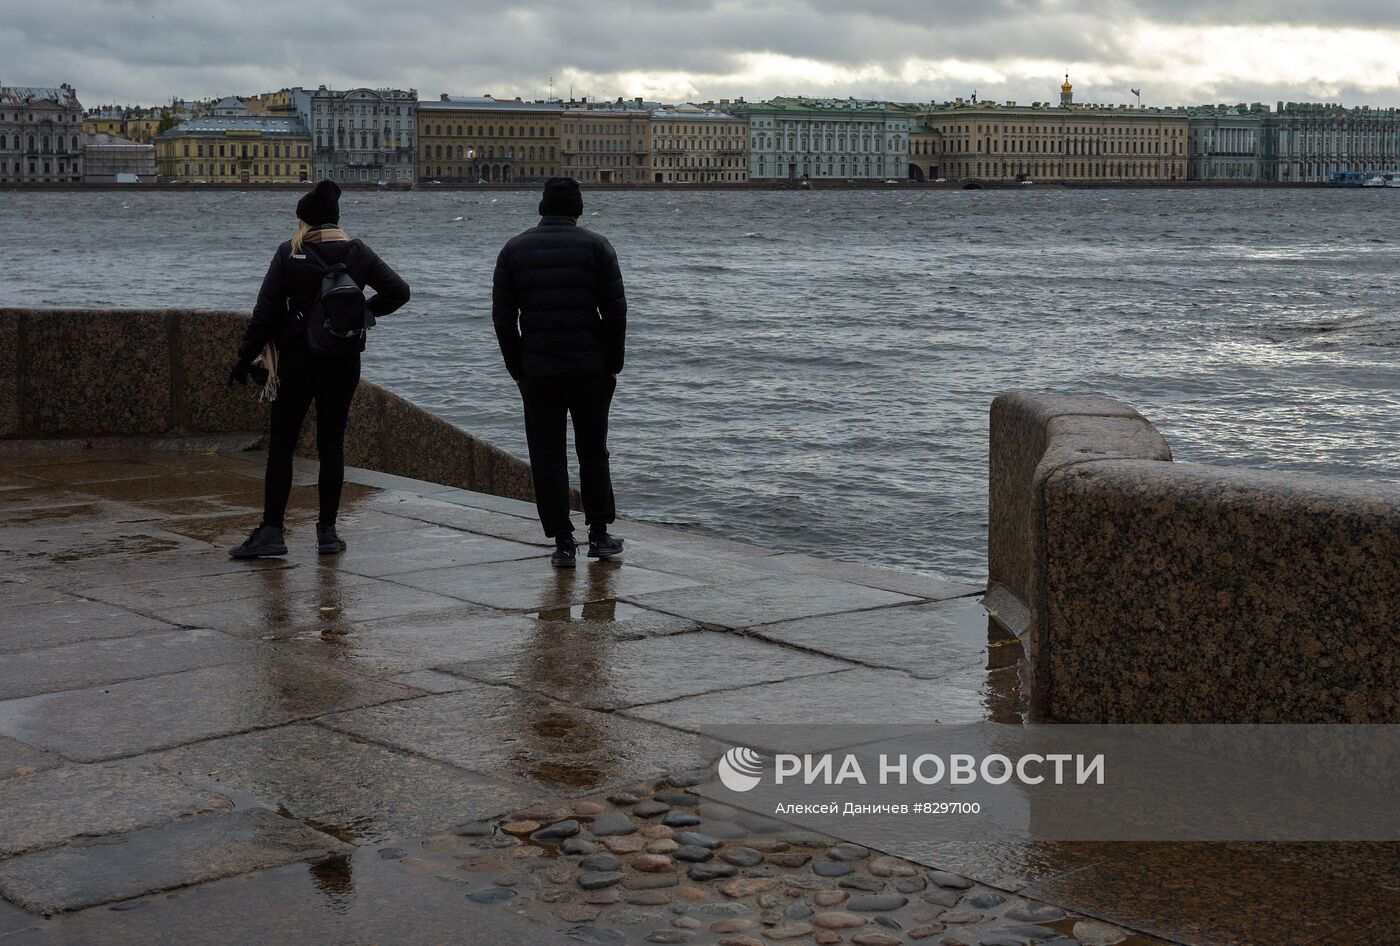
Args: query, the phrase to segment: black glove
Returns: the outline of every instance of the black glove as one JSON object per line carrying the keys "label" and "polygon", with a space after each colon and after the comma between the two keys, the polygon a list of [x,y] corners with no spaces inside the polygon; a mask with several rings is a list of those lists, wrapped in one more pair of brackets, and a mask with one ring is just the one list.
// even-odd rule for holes
{"label": "black glove", "polygon": [[227,382],[230,386],[236,383],[241,386],[245,386],[253,368],[251,361],[240,355],[234,362],[230,369]]}

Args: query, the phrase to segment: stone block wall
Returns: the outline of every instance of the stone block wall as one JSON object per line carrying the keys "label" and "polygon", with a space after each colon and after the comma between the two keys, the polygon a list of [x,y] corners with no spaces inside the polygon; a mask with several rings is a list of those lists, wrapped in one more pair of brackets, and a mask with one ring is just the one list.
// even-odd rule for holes
{"label": "stone block wall", "polygon": [[1172,462],[1167,444],[1143,417],[1118,402],[1016,394],[999,397],[992,408],[991,585],[1000,593],[1010,590],[1028,606],[1032,714],[1035,719],[1089,723],[1363,723],[1400,723],[1400,487],[1382,483]]}
{"label": "stone block wall", "polygon": [[[192,310],[51,310],[0,308],[0,439],[197,436],[228,433],[265,433],[269,409],[252,397],[251,388],[229,388],[225,378],[248,317],[240,313]],[[348,465],[528,501],[534,499],[528,463],[463,431],[375,385],[362,381],[355,395],[346,447]],[[300,454],[315,458],[314,407],[304,428]]]}

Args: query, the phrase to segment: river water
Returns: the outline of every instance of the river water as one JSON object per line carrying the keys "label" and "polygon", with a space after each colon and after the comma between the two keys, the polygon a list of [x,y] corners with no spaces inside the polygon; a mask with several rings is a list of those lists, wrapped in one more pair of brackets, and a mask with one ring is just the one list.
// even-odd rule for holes
{"label": "river water", "polygon": [[[1323,190],[903,191],[722,192],[588,192],[585,225],[608,235],[621,255],[631,308],[627,365],[615,400],[611,445],[622,513],[779,548],[977,579],[985,574],[987,407],[998,392],[1015,389],[1107,394],[1132,403],[1163,429],[1178,459],[1391,479],[1400,460],[1400,192]],[[250,308],[268,259],[294,226],[293,192],[0,193],[0,305]],[[503,448],[525,455],[518,395],[501,365],[488,311],[494,253],[508,236],[536,222],[533,192],[346,193],[342,225],[374,246],[413,285],[413,302],[375,329],[365,376]]]}

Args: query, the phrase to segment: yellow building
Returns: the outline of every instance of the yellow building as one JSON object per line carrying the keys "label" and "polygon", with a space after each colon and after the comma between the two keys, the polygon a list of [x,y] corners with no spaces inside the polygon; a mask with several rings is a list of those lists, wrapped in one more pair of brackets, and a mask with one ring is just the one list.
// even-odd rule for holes
{"label": "yellow building", "polygon": [[929,127],[915,123],[911,125],[909,135],[910,156],[910,178],[917,181],[934,181],[943,179],[943,167],[942,150],[943,136],[941,132]]}
{"label": "yellow building", "polygon": [[211,116],[191,119],[159,135],[156,140],[157,173],[163,182],[252,183],[301,182],[311,179],[311,137],[299,120],[284,118]]}
{"label": "yellow building", "polygon": [[651,164],[654,183],[742,183],[749,181],[748,158],[748,122],[741,117],[688,104],[653,112],[651,120]]}
{"label": "yellow building", "polygon": [[159,130],[161,108],[124,108],[110,107],[90,112],[83,117],[83,129],[85,134],[92,136],[101,134],[147,144],[152,143]]}
{"label": "yellow building", "polygon": [[103,134],[115,137],[126,137],[126,110],[117,108],[107,108],[93,111],[84,115],[82,121],[83,133],[89,135]]}
{"label": "yellow building", "polygon": [[918,111],[918,122],[941,137],[937,159],[920,163],[926,176],[995,182],[1036,181],[1145,183],[1187,180],[1187,114],[1179,109],[1074,104],[1072,86],[1067,75],[1058,104],[1036,103],[1026,106],[957,100]]}
{"label": "yellow building", "polygon": [[561,107],[558,103],[499,100],[490,97],[451,97],[444,94],[439,101],[419,101],[418,116],[419,180],[461,183],[527,181],[540,181],[559,175]]}
{"label": "yellow building", "polygon": [[289,88],[274,92],[265,92],[242,100],[247,110],[248,115],[258,117],[289,117],[297,113]]}

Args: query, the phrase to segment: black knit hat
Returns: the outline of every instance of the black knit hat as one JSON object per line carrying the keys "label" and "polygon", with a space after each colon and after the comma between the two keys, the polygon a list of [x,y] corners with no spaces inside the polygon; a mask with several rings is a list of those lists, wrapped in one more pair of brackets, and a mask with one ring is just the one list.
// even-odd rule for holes
{"label": "black knit hat", "polygon": [[296,211],[298,218],[311,226],[319,226],[329,224],[337,224],[339,220],[338,200],[341,193],[339,186],[331,180],[322,180],[298,201]]}
{"label": "black knit hat", "polygon": [[543,197],[539,205],[538,211],[541,216],[560,216],[577,218],[582,216],[583,206],[582,196],[578,182],[571,178],[555,177],[547,180],[544,186]]}

